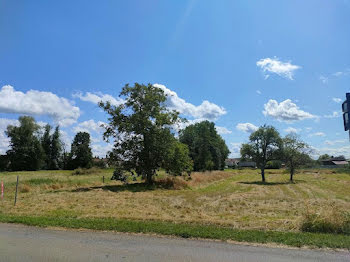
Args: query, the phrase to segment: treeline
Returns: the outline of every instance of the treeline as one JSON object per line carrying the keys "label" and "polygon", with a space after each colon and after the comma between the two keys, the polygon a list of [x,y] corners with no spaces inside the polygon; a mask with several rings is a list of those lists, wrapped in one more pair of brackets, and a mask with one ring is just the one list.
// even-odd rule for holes
{"label": "treeline", "polygon": [[92,153],[90,145],[90,135],[85,132],[78,132],[75,136],[72,142],[70,152],[65,152],[60,132],[59,125],[54,128],[48,124],[43,128],[38,125],[33,117],[27,116],[22,116],[18,118],[20,124],[17,126],[11,125],[7,126],[6,134],[10,140],[10,148],[5,155],[0,155],[0,170],[5,171],[17,171],[26,170],[31,171],[40,170],[75,169],[79,167],[88,168],[92,166]]}

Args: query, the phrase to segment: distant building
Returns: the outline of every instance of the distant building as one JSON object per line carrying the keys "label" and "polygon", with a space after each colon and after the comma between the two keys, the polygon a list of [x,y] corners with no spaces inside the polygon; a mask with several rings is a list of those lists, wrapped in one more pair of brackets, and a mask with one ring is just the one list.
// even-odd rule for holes
{"label": "distant building", "polygon": [[237,167],[240,160],[239,158],[229,158],[225,160],[225,166],[229,168],[232,168]]}
{"label": "distant building", "polygon": [[332,158],[321,160],[321,166],[327,168],[339,168],[348,166],[349,163],[345,158],[341,157],[332,157]]}
{"label": "distant building", "polygon": [[232,168],[239,167],[244,168],[242,167],[256,168],[256,163],[252,161],[241,161],[241,159],[239,158],[229,158],[225,160],[225,164],[227,168]]}

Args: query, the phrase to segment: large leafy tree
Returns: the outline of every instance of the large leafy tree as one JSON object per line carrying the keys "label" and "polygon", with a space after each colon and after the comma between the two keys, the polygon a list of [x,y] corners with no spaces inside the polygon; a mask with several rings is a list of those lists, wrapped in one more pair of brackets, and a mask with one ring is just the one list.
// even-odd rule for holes
{"label": "large leafy tree", "polygon": [[19,119],[19,126],[8,125],[6,132],[7,135],[10,139],[10,148],[7,152],[8,157],[10,162],[10,169],[14,171],[25,170],[37,170],[41,168],[43,163],[44,154],[43,149],[40,142],[39,135],[40,126],[36,124],[36,123],[33,117],[25,116],[20,116]]}
{"label": "large leafy tree", "polygon": [[246,144],[242,144],[240,152],[243,159],[249,159],[255,162],[260,169],[261,170],[262,182],[265,182],[265,170],[267,162],[273,160],[280,158],[282,150],[282,144],[283,146],[282,140],[277,130],[273,127],[264,125],[256,131],[251,134],[249,138],[250,142]]}
{"label": "large leafy tree", "polygon": [[114,141],[114,147],[110,155],[116,166],[116,177],[123,177],[123,172],[128,172],[135,173],[143,178],[150,184],[153,182],[153,177],[159,168],[166,168],[170,171],[178,174],[187,169],[187,163],[177,170],[167,162],[170,158],[169,154],[175,155],[178,154],[185,158],[186,150],[182,145],[176,145],[174,150],[174,143],[179,143],[171,132],[172,126],[180,121],[179,113],[175,111],[171,111],[165,106],[166,98],[164,91],[150,84],[146,85],[135,83],[134,87],[126,84],[119,96],[123,97],[125,102],[117,106],[113,105],[108,102],[100,102],[100,107],[104,109],[109,115],[109,124],[105,126],[106,130],[104,134],[104,138],[107,142],[111,137]]}
{"label": "large leafy tree", "polygon": [[297,168],[310,162],[311,162],[311,159],[309,155],[311,151],[310,146],[301,140],[297,135],[292,133],[292,134],[287,135],[283,140],[283,158],[290,172],[290,181],[293,181],[293,177]]}
{"label": "large leafy tree", "polygon": [[71,146],[71,148],[69,166],[70,169],[74,169],[79,167],[82,168],[90,168],[92,165],[92,151],[90,145],[90,134],[86,132],[78,132],[75,136]]}
{"label": "large leafy tree", "polygon": [[181,131],[179,137],[181,142],[188,145],[190,151],[190,155],[193,161],[195,171],[216,170],[220,170],[224,169],[225,164],[225,160],[230,152],[225,142],[220,135],[216,131],[214,123],[207,121],[202,122],[187,126],[184,130]]}

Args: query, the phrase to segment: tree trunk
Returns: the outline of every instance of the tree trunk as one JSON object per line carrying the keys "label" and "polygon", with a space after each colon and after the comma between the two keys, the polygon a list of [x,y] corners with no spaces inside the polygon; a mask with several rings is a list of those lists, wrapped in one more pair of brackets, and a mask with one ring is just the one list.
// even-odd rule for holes
{"label": "tree trunk", "polygon": [[294,168],[291,168],[290,171],[290,181],[293,182]]}
{"label": "tree trunk", "polygon": [[265,183],[265,172],[264,168],[261,168],[261,170],[262,182]]}
{"label": "tree trunk", "polygon": [[153,184],[153,180],[152,177],[153,177],[151,173],[149,174],[147,174],[146,178],[146,182],[148,185],[152,185]]}

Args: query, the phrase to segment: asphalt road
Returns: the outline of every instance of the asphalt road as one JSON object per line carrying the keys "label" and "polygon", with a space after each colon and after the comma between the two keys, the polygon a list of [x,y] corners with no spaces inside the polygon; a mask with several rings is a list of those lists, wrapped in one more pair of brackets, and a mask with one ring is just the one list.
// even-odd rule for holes
{"label": "asphalt road", "polygon": [[299,261],[331,261],[335,262],[350,261],[350,253],[342,252],[311,250],[290,249],[236,245],[220,242],[149,236],[114,233],[110,232],[72,231],[45,229],[18,225],[0,224],[0,261],[85,261],[148,261],[152,262],[161,261],[199,261],[203,262],[210,261],[220,262],[229,261],[251,262],[276,261],[280,262]]}

